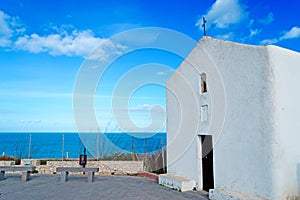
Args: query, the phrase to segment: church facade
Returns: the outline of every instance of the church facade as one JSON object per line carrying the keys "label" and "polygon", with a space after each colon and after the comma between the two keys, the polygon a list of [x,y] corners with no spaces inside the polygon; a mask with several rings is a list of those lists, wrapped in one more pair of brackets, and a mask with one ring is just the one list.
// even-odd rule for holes
{"label": "church facade", "polygon": [[185,177],[194,180],[196,189],[209,191],[209,199],[229,199],[233,197],[237,199],[286,199],[299,197],[300,191],[300,108],[300,54],[292,51],[275,46],[259,46],[247,45],[205,37],[204,36],[167,82],[167,170],[168,174]]}

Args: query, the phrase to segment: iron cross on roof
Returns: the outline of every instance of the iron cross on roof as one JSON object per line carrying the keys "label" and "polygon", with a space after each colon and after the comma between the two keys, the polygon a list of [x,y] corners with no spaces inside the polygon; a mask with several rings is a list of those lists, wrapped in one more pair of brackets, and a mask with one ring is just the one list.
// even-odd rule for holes
{"label": "iron cross on roof", "polygon": [[203,17],[203,22],[202,26],[204,30],[204,36],[206,36],[206,25],[207,19],[206,21],[205,17]]}

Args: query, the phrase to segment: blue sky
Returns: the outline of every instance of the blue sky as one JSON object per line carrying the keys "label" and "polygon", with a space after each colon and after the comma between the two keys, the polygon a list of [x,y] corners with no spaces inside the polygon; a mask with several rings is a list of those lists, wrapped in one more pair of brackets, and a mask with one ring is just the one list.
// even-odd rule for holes
{"label": "blue sky", "polygon": [[[180,32],[197,41],[203,36],[202,23],[202,16],[207,17],[207,35],[217,38],[257,45],[273,44],[300,52],[300,24],[299,3],[295,0],[287,1],[279,0],[275,1],[225,0],[184,0],[164,1],[160,0],[142,1],[135,0],[125,1],[120,0],[104,1],[36,1],[22,0],[18,1],[2,0],[0,4],[0,131],[75,131],[76,127],[74,123],[72,107],[72,98],[73,88],[79,69],[92,50],[103,43],[109,44],[109,48],[103,49],[99,53],[102,58],[111,53],[112,48],[121,50],[127,47],[121,44],[107,43],[113,35],[133,28],[154,27],[168,28]],[[114,88],[122,76],[137,66],[150,63],[157,63],[167,66],[171,69],[176,69],[181,62],[183,58],[168,52],[152,49],[144,49],[123,56],[109,67],[99,82],[95,95],[95,110],[98,122],[106,131],[116,131],[117,127],[111,109],[111,101]],[[133,93],[126,108],[119,108],[124,112],[129,112],[132,120],[138,127],[147,127],[152,121],[149,111],[155,105],[165,106],[165,88],[156,84],[147,84]],[[157,71],[157,76],[163,76],[164,81],[171,75],[172,70],[167,71]],[[133,128],[127,131],[135,131]]]}

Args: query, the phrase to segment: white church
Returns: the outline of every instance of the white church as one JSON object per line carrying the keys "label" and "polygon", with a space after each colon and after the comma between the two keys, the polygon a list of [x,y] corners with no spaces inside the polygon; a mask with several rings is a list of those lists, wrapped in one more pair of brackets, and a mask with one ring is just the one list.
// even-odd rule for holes
{"label": "white church", "polygon": [[209,199],[295,199],[300,198],[300,53],[272,45],[264,46],[253,46],[215,39],[210,37],[203,37],[192,51],[167,82],[167,174],[159,176],[159,182],[164,185],[184,191],[193,189],[209,191]]}

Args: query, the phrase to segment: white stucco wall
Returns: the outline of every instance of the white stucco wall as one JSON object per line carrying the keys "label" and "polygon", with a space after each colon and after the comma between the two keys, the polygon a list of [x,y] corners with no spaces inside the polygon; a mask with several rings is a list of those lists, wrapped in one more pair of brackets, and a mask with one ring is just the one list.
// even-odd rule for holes
{"label": "white stucco wall", "polygon": [[[200,190],[202,186],[201,161],[198,155],[201,155],[197,134],[204,134],[213,135],[214,145],[214,170],[215,188],[239,193],[259,198],[276,199],[284,198],[288,195],[296,195],[298,190],[298,184],[300,180],[297,176],[300,172],[300,155],[297,149],[300,145],[300,134],[296,134],[300,127],[296,115],[299,113],[300,95],[293,95],[300,87],[297,81],[300,59],[299,54],[271,46],[267,47],[260,47],[240,44],[218,40],[207,37],[202,39],[187,58],[189,62],[185,61],[168,81],[167,102],[167,111],[168,173],[171,173],[192,178],[197,182]],[[207,126],[199,122],[199,107],[203,102],[203,97],[199,93],[199,79],[202,72],[207,74],[208,93],[206,102],[209,107],[209,115],[214,121],[213,113],[215,108],[225,104],[226,112],[225,122],[220,137],[214,127],[207,128],[214,122],[210,120]],[[211,90],[217,87],[212,87],[216,81],[214,68],[219,69],[219,74],[222,78],[226,96],[225,103],[220,98],[210,99]]]}
{"label": "white stucco wall", "polygon": [[[173,74],[173,79],[170,79],[168,83],[167,98],[167,116],[173,116],[167,118],[167,124],[173,124],[167,127],[167,133],[172,133],[167,135],[167,153],[168,173],[184,176],[191,178],[196,181],[198,178],[197,167],[197,159],[190,159],[196,155],[197,151],[195,139],[197,135],[198,125],[197,120],[189,120],[192,119],[198,119],[199,108],[196,93],[192,88],[196,85],[191,85],[190,81],[186,81],[188,74],[193,74],[192,70],[194,69],[190,68],[186,70],[192,72],[186,74],[186,77],[183,77],[181,73],[177,73]],[[176,85],[180,85],[180,87],[171,87]],[[183,105],[190,105],[187,107]],[[181,156],[182,154],[187,156]]]}
{"label": "white stucco wall", "polygon": [[273,130],[272,125],[273,118],[272,111],[272,87],[269,83],[270,75],[270,70],[268,67],[268,55],[265,48],[246,45],[241,45],[228,42],[214,40],[203,47],[209,52],[220,72],[223,80],[226,96],[226,118],[221,137],[217,142],[214,148],[215,164],[215,188],[219,188],[262,197],[268,197],[273,193],[272,188],[272,174],[271,170],[273,161],[272,153],[270,149],[270,142]]}
{"label": "white stucco wall", "polygon": [[275,164],[273,169],[274,181],[274,199],[285,199],[288,197],[292,197],[300,194],[300,125],[299,121],[300,105],[300,92],[299,94],[300,84],[299,76],[300,70],[300,54],[289,50],[274,46],[268,46],[268,50],[270,57],[270,64],[273,69],[273,75],[274,77],[273,82],[275,89],[274,97],[275,117],[275,135],[272,145]]}

